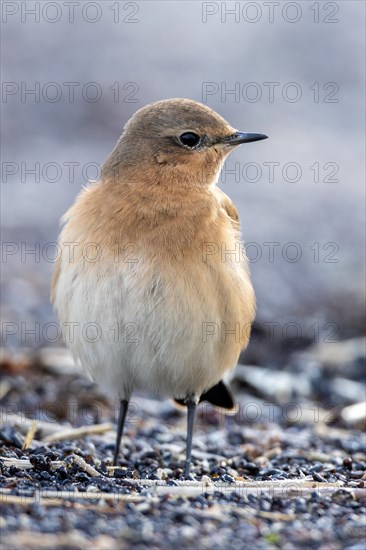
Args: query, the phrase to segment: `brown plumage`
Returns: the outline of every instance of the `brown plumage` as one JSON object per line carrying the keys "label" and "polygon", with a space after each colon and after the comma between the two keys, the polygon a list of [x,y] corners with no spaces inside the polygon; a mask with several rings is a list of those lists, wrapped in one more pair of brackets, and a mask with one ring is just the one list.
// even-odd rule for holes
{"label": "brown plumage", "polygon": [[[52,283],[52,300],[63,323],[75,323],[81,328],[93,322],[100,327],[101,338],[94,341],[77,333],[68,343],[81,369],[122,401],[115,457],[116,461],[129,399],[134,389],[140,389],[171,397],[188,405],[188,428],[186,476],[189,472],[194,406],[203,398],[229,409],[233,404],[232,396],[222,380],[236,365],[240,352],[247,344],[255,310],[255,299],[239,234],[239,218],[234,203],[215,185],[223,162],[235,145],[267,136],[237,132],[220,116],[209,108],[191,100],[173,99],[151,104],[138,111],[126,125],[123,134],[102,169],[101,181],[84,190],[63,218],[64,226],[59,241],[64,253],[55,267]],[[116,340],[116,332],[109,329],[115,323],[124,330],[127,325],[135,333],[121,334]],[[91,262],[89,252],[93,247],[98,253]]]}

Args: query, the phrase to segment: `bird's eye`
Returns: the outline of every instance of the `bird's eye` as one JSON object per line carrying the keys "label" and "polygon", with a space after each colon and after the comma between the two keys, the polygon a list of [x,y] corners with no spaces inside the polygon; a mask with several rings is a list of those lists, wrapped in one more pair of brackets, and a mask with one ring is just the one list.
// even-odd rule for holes
{"label": "bird's eye", "polygon": [[196,147],[200,142],[201,140],[200,136],[195,133],[191,132],[183,132],[179,137],[179,141],[185,146],[192,148]]}

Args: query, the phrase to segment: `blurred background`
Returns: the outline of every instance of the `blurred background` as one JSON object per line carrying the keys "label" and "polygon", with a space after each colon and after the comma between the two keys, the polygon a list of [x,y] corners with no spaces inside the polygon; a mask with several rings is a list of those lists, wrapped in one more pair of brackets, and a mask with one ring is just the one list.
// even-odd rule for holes
{"label": "blurred background", "polygon": [[[2,134],[2,286],[2,322],[6,323],[3,345],[35,348],[56,343],[42,334],[42,327],[55,320],[49,301],[49,284],[60,218],[89,179],[98,179],[99,167],[114,146],[126,121],[137,109],[150,102],[170,97],[187,97],[206,103],[240,130],[266,133],[271,139],[240,148],[228,158],[219,184],[238,206],[258,302],[257,320],[247,360],[272,364],[286,349],[301,348],[312,342],[335,342],[363,334],[364,306],[364,4],[357,1],[319,3],[203,2],[105,2],[58,3],[8,2],[2,3]],[[40,336],[23,332],[21,322],[28,330],[40,323]]]}

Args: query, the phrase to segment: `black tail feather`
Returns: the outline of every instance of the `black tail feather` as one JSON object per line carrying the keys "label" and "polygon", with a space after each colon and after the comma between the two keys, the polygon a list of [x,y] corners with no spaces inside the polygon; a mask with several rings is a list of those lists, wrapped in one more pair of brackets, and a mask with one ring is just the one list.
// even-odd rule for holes
{"label": "black tail feather", "polygon": [[[199,402],[207,401],[213,405],[224,409],[233,410],[235,406],[234,398],[229,385],[222,381],[220,382],[201,395]],[[183,399],[175,399],[174,401],[180,405],[186,405]]]}

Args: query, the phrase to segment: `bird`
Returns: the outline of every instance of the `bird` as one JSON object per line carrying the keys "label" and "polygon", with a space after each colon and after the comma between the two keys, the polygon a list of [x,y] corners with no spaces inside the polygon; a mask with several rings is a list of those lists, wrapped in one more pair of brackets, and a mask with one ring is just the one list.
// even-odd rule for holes
{"label": "bird", "polygon": [[223,117],[207,106],[191,99],[177,98],[157,101],[140,108],[124,126],[122,134],[101,168],[100,178],[83,189],[61,220],[62,227],[58,242],[61,251],[54,267],[51,286],[51,299],[63,328],[73,326],[75,330],[64,331],[64,338],[82,372],[103,388],[120,403],[113,465],[117,465],[129,402],[134,391],[147,392],[161,398],[170,398],[187,408],[187,432],[184,476],[190,477],[193,430],[196,406],[204,400],[224,409],[233,410],[234,400],[227,378],[236,366],[241,351],[247,346],[256,308],[255,297],[240,231],[238,211],[233,202],[216,184],[226,157],[239,145],[268,138],[263,134],[237,131]]}

